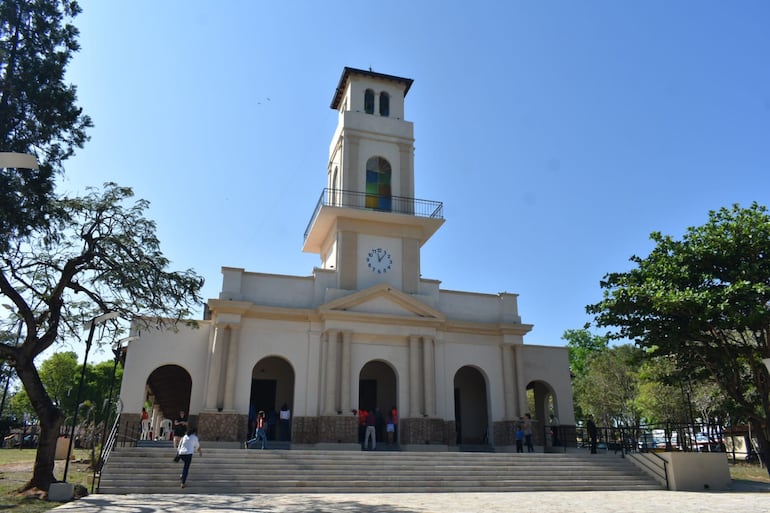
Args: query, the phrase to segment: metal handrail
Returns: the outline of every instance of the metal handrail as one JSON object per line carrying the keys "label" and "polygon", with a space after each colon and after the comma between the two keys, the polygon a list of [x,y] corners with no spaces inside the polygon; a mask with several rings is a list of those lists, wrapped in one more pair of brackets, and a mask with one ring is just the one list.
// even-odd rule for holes
{"label": "metal handrail", "polygon": [[109,434],[104,442],[100,452],[99,460],[94,467],[94,472],[92,482],[92,487],[91,492],[93,493],[95,485],[98,493],[100,484],[102,471],[107,462],[112,451],[116,443],[118,436],[120,420],[123,408],[122,400],[118,398],[115,404],[116,414],[114,422]]}
{"label": "metal handrail", "polygon": [[[665,480],[666,490],[670,490],[670,486],[667,469],[668,461],[656,452],[646,452],[644,453],[640,453],[633,455],[634,460],[643,466],[655,475]],[[653,463],[647,455],[653,456],[659,460],[659,465],[653,465]],[[632,456],[630,453],[628,457]]]}
{"label": "metal handrail", "polygon": [[[307,226],[304,236],[306,241],[313,224],[323,206],[375,211],[438,219],[443,219],[443,203],[436,201],[397,196],[384,196],[369,194],[363,192],[324,188]],[[377,203],[378,207],[367,206],[367,201]]]}

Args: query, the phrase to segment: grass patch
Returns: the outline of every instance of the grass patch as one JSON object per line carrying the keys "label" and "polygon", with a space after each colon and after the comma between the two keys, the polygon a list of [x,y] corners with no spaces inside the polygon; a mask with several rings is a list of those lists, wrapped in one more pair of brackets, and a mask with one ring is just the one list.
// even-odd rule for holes
{"label": "grass patch", "polygon": [[[62,504],[48,501],[35,494],[23,495],[16,492],[19,488],[28,482],[31,477],[36,454],[36,449],[0,449],[0,510],[11,510],[17,513],[36,513],[48,511]],[[68,473],[68,483],[85,485],[90,492],[89,480],[93,472],[90,466],[91,451],[86,449],[73,449],[74,461],[70,462]],[[66,462],[62,460],[56,460],[54,474],[60,480],[63,476]]]}
{"label": "grass patch", "polygon": [[732,480],[743,480],[770,483],[770,476],[766,467],[761,467],[757,464],[740,462],[738,463],[730,463],[730,472]]}

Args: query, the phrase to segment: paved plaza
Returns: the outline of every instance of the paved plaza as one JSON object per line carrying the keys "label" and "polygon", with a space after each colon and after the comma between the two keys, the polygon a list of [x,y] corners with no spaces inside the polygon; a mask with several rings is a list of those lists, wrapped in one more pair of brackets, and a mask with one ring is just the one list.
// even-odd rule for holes
{"label": "paved plaza", "polygon": [[180,513],[192,511],[206,513],[254,512],[277,513],[327,513],[346,512],[369,513],[617,513],[684,513],[688,512],[709,513],[767,513],[770,509],[770,484],[737,483],[730,492],[681,492],[659,491],[595,492],[470,493],[394,494],[306,494],[272,495],[247,494],[231,495],[197,495],[192,493],[194,482],[187,490],[191,493],[152,495],[139,494],[125,495],[93,495],[55,508],[56,513]]}

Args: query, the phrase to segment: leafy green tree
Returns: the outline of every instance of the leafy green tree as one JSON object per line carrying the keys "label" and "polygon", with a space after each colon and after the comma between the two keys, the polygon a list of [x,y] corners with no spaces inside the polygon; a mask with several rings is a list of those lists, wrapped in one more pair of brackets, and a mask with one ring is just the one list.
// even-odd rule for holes
{"label": "leafy green tree", "polygon": [[35,154],[40,165],[38,170],[28,169],[0,168],[0,250],[8,245],[13,237],[28,235],[33,228],[46,225],[51,209],[47,204],[54,198],[54,180],[56,173],[62,171],[62,163],[87,141],[86,129],[93,125],[91,121],[76,104],[76,87],[65,82],[66,67],[75,52],[79,50],[77,39],[79,32],[69,21],[82,11],[75,0],[3,0],[0,4],[0,151]]}
{"label": "leafy green tree", "polygon": [[578,329],[566,330],[560,339],[567,341],[570,369],[573,376],[582,376],[586,374],[587,363],[591,356],[604,350],[608,347],[609,341],[609,337],[592,334],[588,329]]}
{"label": "leafy green tree", "polygon": [[34,410],[28,396],[24,390],[20,389],[12,392],[8,405],[9,415],[16,419],[19,423],[24,418],[26,414],[32,417],[36,420],[36,415],[34,415]]}
{"label": "leafy green tree", "polygon": [[643,352],[629,344],[610,347],[591,353],[586,362],[585,372],[574,380],[575,393],[579,407],[584,412],[594,414],[598,425],[613,426],[617,425],[634,426],[638,425],[640,419],[638,409],[635,404],[638,388],[638,370]]}
{"label": "leafy green tree", "polygon": [[[0,295],[12,304],[17,318],[25,323],[25,335],[20,345],[0,344],[0,358],[12,365],[28,396],[41,425],[40,441],[31,480],[26,486],[46,490],[55,479],[53,474],[56,440],[65,415],[48,392],[33,359],[63,338],[83,338],[83,329],[95,316],[107,312],[118,312],[123,319],[161,319],[169,323],[190,318],[190,308],[200,302],[201,277],[191,270],[181,272],[168,270],[169,261],[162,254],[154,222],[143,216],[148,204],[145,200],[132,201],[132,189],[106,183],[102,191],[91,190],[87,196],[54,200],[56,215],[51,215],[49,226],[36,228],[28,237],[17,238],[0,256]],[[107,340],[119,335],[120,325],[113,321],[103,325]]]}
{"label": "leafy green tree", "polygon": [[75,393],[77,389],[79,371],[79,367],[76,353],[72,351],[56,353],[41,363],[39,370],[41,380],[48,394],[54,403],[65,412],[72,411],[75,405]]}
{"label": "leafy green tree", "polygon": [[646,360],[642,365],[639,372],[640,383],[637,404],[646,423],[651,425],[662,426],[669,424],[684,424],[688,422],[688,403],[681,380],[677,375],[676,363],[673,359],[662,357],[653,357]]}
{"label": "leafy green tree", "polygon": [[600,284],[604,291],[603,301],[586,307],[600,326],[615,327],[611,337],[631,339],[654,356],[670,356],[677,359],[681,371],[692,375],[709,374],[737,409],[738,416],[748,419],[758,440],[761,454],[765,462],[770,462],[770,375],[762,360],[770,357],[770,219],[766,207],[753,203],[749,208],[733,207],[710,212],[708,220],[703,226],[688,228],[681,241],[654,231],[650,237],[657,245],[646,258],[634,256],[630,260],[636,266],[627,272],[606,274]]}
{"label": "leafy green tree", "polygon": [[571,376],[573,387],[573,399],[576,418],[581,419],[585,417],[581,404],[583,403],[580,396],[581,390],[576,384],[584,379],[586,374],[590,358],[606,349],[609,341],[608,337],[593,334],[587,328],[579,329],[566,330],[560,339],[567,341],[568,354]]}

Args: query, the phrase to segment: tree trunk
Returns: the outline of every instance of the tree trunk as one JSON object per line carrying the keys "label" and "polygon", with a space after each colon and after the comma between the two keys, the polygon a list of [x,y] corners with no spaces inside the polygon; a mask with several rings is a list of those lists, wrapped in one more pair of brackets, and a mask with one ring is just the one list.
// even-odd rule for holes
{"label": "tree trunk", "polygon": [[20,490],[27,490],[33,488],[48,491],[50,484],[57,481],[54,476],[55,454],[57,441],[59,434],[59,429],[64,419],[62,412],[55,406],[46,392],[32,360],[21,359],[16,361],[15,369],[25,389],[39,420],[40,427],[39,440],[32,476],[29,482],[24,485]]}

